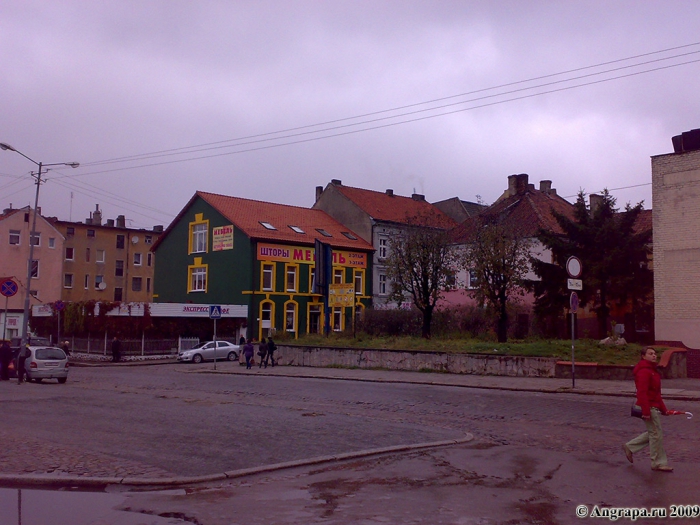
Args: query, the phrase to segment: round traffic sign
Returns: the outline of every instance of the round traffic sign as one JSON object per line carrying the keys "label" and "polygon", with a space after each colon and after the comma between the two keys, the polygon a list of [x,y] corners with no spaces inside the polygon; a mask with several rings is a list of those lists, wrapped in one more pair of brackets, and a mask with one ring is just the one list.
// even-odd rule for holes
{"label": "round traffic sign", "polygon": [[582,265],[580,259],[574,256],[570,256],[566,263],[566,269],[568,273],[571,278],[576,279],[581,276],[582,270]]}
{"label": "round traffic sign", "polygon": [[570,308],[572,313],[576,313],[578,309],[579,305],[579,300],[578,296],[576,292],[571,292],[570,299]]}
{"label": "round traffic sign", "polygon": [[54,303],[54,309],[57,311],[62,311],[65,307],[66,306],[64,302],[60,300]]}
{"label": "round traffic sign", "polygon": [[18,287],[17,283],[13,280],[8,278],[4,280],[0,283],[0,294],[6,297],[11,297],[15,295],[18,291]]}

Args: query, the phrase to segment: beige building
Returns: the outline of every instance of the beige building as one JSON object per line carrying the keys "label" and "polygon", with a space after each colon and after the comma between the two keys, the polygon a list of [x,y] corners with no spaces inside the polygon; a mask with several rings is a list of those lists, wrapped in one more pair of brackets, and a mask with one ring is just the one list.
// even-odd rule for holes
{"label": "beige building", "polygon": [[[33,212],[29,207],[18,209],[5,209],[0,217],[0,277],[11,279],[18,285],[17,293],[11,297],[0,296],[0,339],[4,329],[6,337],[20,336],[27,286],[28,263],[30,247],[30,231],[34,217]],[[36,218],[31,285],[30,307],[42,304],[55,302],[61,298],[62,248],[64,239],[61,233],[49,222],[41,216],[40,209]]]}
{"label": "beige building", "polygon": [[151,302],[153,293],[154,255],[149,249],[162,232],[162,227],[156,226],[153,230],[126,228],[124,216],[118,216],[116,220],[108,220],[102,225],[102,215],[98,207],[85,222],[72,222],[53,220],[53,224],[65,239],[62,249],[61,299],[66,302],[73,302],[93,300],[105,302]]}
{"label": "beige building", "polygon": [[[657,342],[671,342],[682,343],[689,348],[700,349],[700,140],[700,130],[693,130],[673,138],[674,153],[652,156],[652,167],[654,271],[655,335]],[[691,373],[691,356],[689,352],[688,357],[688,372]]]}

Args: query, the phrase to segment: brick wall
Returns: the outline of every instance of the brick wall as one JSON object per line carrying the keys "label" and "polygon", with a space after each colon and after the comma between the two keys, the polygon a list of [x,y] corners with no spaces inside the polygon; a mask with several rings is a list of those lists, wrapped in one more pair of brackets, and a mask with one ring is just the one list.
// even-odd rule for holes
{"label": "brick wall", "polygon": [[681,341],[690,348],[700,348],[700,150],[652,157],[653,224],[655,328],[657,340]]}

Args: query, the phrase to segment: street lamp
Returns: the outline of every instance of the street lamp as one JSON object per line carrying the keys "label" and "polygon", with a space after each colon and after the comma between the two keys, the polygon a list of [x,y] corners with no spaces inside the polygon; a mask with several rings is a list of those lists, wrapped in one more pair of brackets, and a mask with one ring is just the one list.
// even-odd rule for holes
{"label": "street lamp", "polygon": [[38,203],[42,172],[43,168],[50,166],[68,166],[72,168],[77,168],[80,164],[76,162],[62,163],[55,163],[45,164],[34,160],[16,149],[7,143],[0,143],[0,149],[17,153],[39,167],[36,176],[32,172],[32,176],[36,178],[36,190],[34,212],[32,224],[29,236],[29,252],[28,263],[25,298],[24,303],[24,312],[22,324],[22,332],[21,349],[23,349],[27,343],[28,339],[28,325],[30,298],[33,258],[34,244]]}

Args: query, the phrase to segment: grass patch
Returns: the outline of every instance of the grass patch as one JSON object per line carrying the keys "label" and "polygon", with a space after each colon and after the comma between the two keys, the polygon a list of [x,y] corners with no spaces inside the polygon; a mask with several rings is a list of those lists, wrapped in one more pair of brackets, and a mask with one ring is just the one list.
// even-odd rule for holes
{"label": "grass patch", "polygon": [[[372,337],[360,333],[355,337],[332,333],[329,337],[314,335],[305,336],[288,343],[305,346],[325,346],[365,349],[407,350],[458,353],[538,357],[551,357],[567,361],[571,359],[571,340],[514,340],[503,344],[465,337],[435,338],[428,340],[418,337],[401,336],[391,337]],[[597,340],[581,339],[575,341],[575,358],[577,362],[596,362],[600,364],[633,365],[639,361],[639,351],[643,347],[635,343],[622,346],[601,346]]]}

